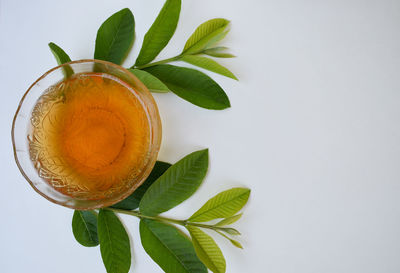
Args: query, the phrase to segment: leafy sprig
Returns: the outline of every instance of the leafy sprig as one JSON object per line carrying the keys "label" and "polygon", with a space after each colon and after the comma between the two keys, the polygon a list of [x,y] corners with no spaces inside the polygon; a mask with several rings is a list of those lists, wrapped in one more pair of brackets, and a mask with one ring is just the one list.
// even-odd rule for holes
{"label": "leafy sprig", "polygon": [[[199,107],[208,109],[221,110],[230,107],[230,101],[224,90],[210,77],[198,70],[168,64],[173,62],[182,61],[197,67],[237,80],[236,76],[229,70],[210,57],[217,58],[230,58],[235,56],[227,52],[228,48],[217,45],[229,32],[229,21],[221,18],[211,19],[201,24],[188,39],[181,52],[176,56],[162,60],[152,62],[167,45],[175,32],[179,19],[181,7],[181,0],[167,0],[154,22],[145,35],[142,46],[134,64],[128,69],[152,92],[164,93],[171,92]],[[133,14],[129,9],[125,8],[110,16],[100,27],[97,33],[95,45],[94,58],[112,62],[120,66],[133,46],[135,35],[135,22]],[[71,61],[67,54],[56,44],[51,43],[49,45],[59,64]],[[68,65],[63,70],[66,77],[73,74],[72,69]]]}
{"label": "leafy sprig", "polygon": [[[191,196],[203,181],[208,168],[208,150],[200,150],[186,156],[173,165],[158,161],[146,181],[128,198],[110,207],[100,209],[98,215],[96,211],[75,211],[72,224],[74,236],[79,243],[88,247],[100,245],[101,254],[108,273],[125,273],[129,271],[131,255],[127,233],[115,213],[134,216],[140,219],[139,229],[142,245],[150,257],[167,273],[192,272],[207,272],[206,267],[216,273],[226,272],[226,262],[221,250],[212,237],[203,231],[206,230],[213,231],[230,241],[235,247],[242,248],[241,244],[231,236],[241,235],[239,231],[229,225],[240,219],[241,214],[237,214],[247,202],[251,191],[245,188],[234,188],[221,192],[210,199],[200,208],[185,220],[179,220],[158,215],[174,207]],[[189,239],[178,227],[184,227],[189,233]],[[217,219],[222,219],[215,224],[209,223]]]}
{"label": "leafy sprig", "polygon": [[[139,229],[142,245],[149,256],[167,273],[198,273],[207,272],[207,268],[216,273],[226,272],[226,262],[221,250],[212,237],[203,230],[211,231],[227,239],[236,247],[242,248],[241,244],[231,237],[240,235],[239,231],[229,226],[239,220],[243,214],[237,214],[247,202],[251,190],[244,188],[235,188],[221,192],[208,201],[188,218],[183,221],[158,215],[173,208],[191,196],[198,188],[206,176],[208,165],[208,150],[201,150],[188,155],[173,165],[165,162],[157,161],[151,173],[144,183],[130,196],[113,206],[94,211],[75,211],[72,220],[72,230],[77,241],[82,245],[88,247],[100,246],[101,254],[107,273],[127,273],[131,265],[131,250],[129,237],[123,225],[116,214],[130,215],[140,219]],[[198,70],[167,64],[173,62],[182,61],[237,80],[233,73],[209,57],[224,58],[234,57],[226,48],[217,45],[228,33],[229,21],[221,18],[212,19],[200,25],[188,39],[181,53],[174,57],[152,62],[169,42],[175,31],[179,18],[182,0],[167,0],[155,21],[146,34],[140,51],[134,64],[128,70],[145,84],[150,91],[162,93],[172,92],[195,105],[208,109],[224,109],[230,107],[229,99],[225,92],[213,79]],[[102,24],[97,33],[94,58],[109,61],[120,65],[128,54],[133,44],[135,33],[134,29],[135,23],[133,13],[128,9],[123,9],[110,17]],[[56,44],[50,42],[49,46],[59,65],[71,61],[68,55]],[[64,77],[70,77],[74,72],[70,66],[64,66]],[[187,230],[187,235],[180,228]]]}

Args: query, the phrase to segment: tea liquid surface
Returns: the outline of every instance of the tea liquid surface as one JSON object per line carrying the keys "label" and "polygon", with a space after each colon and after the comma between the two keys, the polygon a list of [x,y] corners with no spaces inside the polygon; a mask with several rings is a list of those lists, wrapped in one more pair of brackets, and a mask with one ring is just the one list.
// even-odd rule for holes
{"label": "tea liquid surface", "polygon": [[85,199],[98,199],[106,197],[114,193],[131,187],[131,183],[143,168],[149,155],[150,133],[149,119],[146,111],[136,91],[116,77],[103,73],[80,73],[51,87],[40,97],[35,106],[31,118],[32,128],[29,138],[29,145],[30,157],[40,176],[60,192],[76,198]]}

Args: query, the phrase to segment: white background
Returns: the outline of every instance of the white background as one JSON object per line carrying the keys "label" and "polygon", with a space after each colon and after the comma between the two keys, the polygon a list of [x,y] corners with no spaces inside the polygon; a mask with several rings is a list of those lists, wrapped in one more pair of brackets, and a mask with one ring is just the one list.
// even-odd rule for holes
{"label": "white background", "polygon": [[[252,196],[241,221],[235,225],[243,234],[239,239],[244,245],[244,250],[237,249],[215,235],[226,257],[228,273],[396,273],[400,272],[400,74],[400,1],[310,0],[241,1],[237,0],[184,0],[179,24],[175,35],[159,58],[171,57],[180,52],[186,40],[199,24],[210,18],[223,17],[232,20],[232,30],[222,45],[230,46],[238,58],[220,60],[240,78],[238,82],[208,72],[226,91],[231,100],[232,108],[224,111],[209,111],[196,107],[172,94],[156,95],[163,122],[163,141],[159,159],[174,162],[189,152],[202,148],[210,148],[210,170],[206,180],[194,196],[165,215],[178,218],[185,218],[216,192],[235,186],[249,186],[252,190]],[[1,172],[0,271],[7,273],[37,272],[42,273],[70,273],[105,272],[98,248],[85,248],[76,243],[71,232],[72,210],[52,204],[34,192],[18,171],[12,155],[10,132],[12,117],[22,95],[33,81],[57,63],[46,45],[51,41],[58,43],[74,60],[93,57],[95,35],[100,25],[109,15],[128,6],[135,14],[137,39],[133,50],[124,65],[130,66],[134,61],[144,35],[162,6],[163,0],[100,1],[0,0],[0,129]],[[133,260],[131,272],[144,273],[162,272],[141,248],[137,218],[122,217],[132,236]]]}

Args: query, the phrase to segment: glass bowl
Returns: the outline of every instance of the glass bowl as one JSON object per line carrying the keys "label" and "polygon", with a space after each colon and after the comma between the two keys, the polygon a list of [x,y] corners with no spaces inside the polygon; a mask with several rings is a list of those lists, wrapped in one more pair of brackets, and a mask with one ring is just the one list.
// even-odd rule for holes
{"label": "glass bowl", "polygon": [[[133,191],[141,185],[150,173],[156,161],[161,141],[161,123],[157,106],[151,94],[145,86],[130,72],[124,68],[115,64],[105,61],[88,59],[70,62],[53,68],[44,74],[30,86],[23,96],[16,111],[13,121],[12,128],[12,141],[15,160],[20,171],[24,177],[34,189],[38,193],[50,201],[66,207],[83,210],[99,208],[109,206],[122,200],[129,196]],[[51,87],[61,83],[65,78],[66,73],[71,73],[71,71],[76,74],[82,73],[101,72],[110,75],[126,84],[131,90],[140,103],[147,119],[148,128],[148,147],[143,157],[142,167],[135,173],[135,177],[129,180],[120,190],[114,191],[110,191],[107,195],[100,198],[85,198],[69,195],[62,191],[56,189],[57,187],[48,182],[49,178],[42,174],[40,168],[31,160],[29,143],[32,137],[32,126],[34,121],[31,118],[34,107],[43,94],[47,92]]]}

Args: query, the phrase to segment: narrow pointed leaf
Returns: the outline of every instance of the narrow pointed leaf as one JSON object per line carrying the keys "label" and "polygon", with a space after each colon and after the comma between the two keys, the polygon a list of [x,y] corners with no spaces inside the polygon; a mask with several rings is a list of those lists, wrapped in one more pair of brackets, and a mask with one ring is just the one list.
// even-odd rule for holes
{"label": "narrow pointed leaf", "polygon": [[127,7],[114,14],[105,21],[100,27],[97,33],[94,57],[96,59],[108,61],[120,65],[128,53],[134,41],[134,33],[135,23],[133,14]]}
{"label": "narrow pointed leaf", "polygon": [[233,239],[229,238],[229,240],[232,244],[233,245],[238,248],[243,249],[243,246],[237,241]]}
{"label": "narrow pointed leaf", "polygon": [[231,242],[234,246],[239,248],[242,249],[243,249],[243,246],[237,241],[227,236],[221,232],[217,230],[215,231],[225,238]]}
{"label": "narrow pointed leaf", "polygon": [[209,269],[215,273],[224,273],[226,270],[226,262],[224,257],[220,249],[213,239],[208,235],[198,228],[191,226],[186,226],[191,235],[193,244],[198,257]]}
{"label": "narrow pointed leaf", "polygon": [[250,189],[244,188],[232,188],[232,189],[224,191],[218,194],[205,203],[204,205],[189,218],[189,221],[196,222],[204,222],[219,218],[224,218],[232,216],[236,213],[246,204],[250,194]]}
{"label": "narrow pointed leaf", "polygon": [[120,209],[131,210],[138,208],[140,201],[147,190],[171,165],[171,164],[165,162],[159,161],[157,161],[153,169],[148,177],[143,184],[139,187],[129,196],[125,199],[120,202],[113,205],[112,207]]}
{"label": "narrow pointed leaf", "polygon": [[[48,45],[56,60],[58,65],[61,65],[68,62],[72,62],[71,61],[70,57],[66,54],[64,50],[54,43],[50,42]],[[68,65],[67,66],[63,66],[63,73],[65,77],[66,78],[67,78],[74,74],[74,72],[72,68]]]}
{"label": "narrow pointed leaf", "polygon": [[139,206],[141,213],[150,216],[155,216],[172,208],[179,204],[191,196],[198,188],[206,175],[208,167],[208,149],[197,151],[186,156],[173,165],[151,185],[144,195],[140,202]]}
{"label": "narrow pointed leaf", "polygon": [[169,65],[157,65],[143,69],[161,80],[171,91],[180,97],[200,107],[208,109],[222,110],[230,107],[229,99],[224,91],[217,83],[204,73],[193,69]]}
{"label": "narrow pointed leaf", "polygon": [[143,43],[139,54],[134,65],[139,66],[144,65],[150,62],[160,53],[162,49],[166,46],[173,35],[176,29],[179,18],[181,7],[181,0],[167,0],[164,5],[156,19],[149,30],[144,37]]}
{"label": "narrow pointed leaf", "polygon": [[100,209],[98,217],[98,232],[100,244],[101,255],[106,269],[108,273],[126,273],[129,271],[131,263],[131,254],[129,238],[127,233],[124,227],[117,216],[113,212],[108,210]]}
{"label": "narrow pointed leaf", "polygon": [[207,273],[207,269],[197,256],[192,243],[176,228],[172,226],[152,220],[145,219],[140,221],[140,233],[142,245],[149,256],[167,273]]}
{"label": "narrow pointed leaf", "polygon": [[97,231],[97,218],[96,214],[92,211],[85,211],[75,210],[73,215],[72,224],[72,228],[75,239],[83,246],[89,247],[98,246],[99,242]]}
{"label": "narrow pointed leaf", "polygon": [[229,227],[227,228],[220,228],[220,230],[230,235],[241,235],[241,233],[237,230],[233,228],[229,228]]}
{"label": "narrow pointed leaf", "polygon": [[236,57],[235,55],[225,52],[229,49],[226,47],[215,47],[213,48],[206,49],[201,53],[203,53],[210,56],[221,58],[231,58]]}
{"label": "narrow pointed leaf", "polygon": [[218,227],[229,225],[234,223],[239,220],[242,216],[243,214],[242,213],[229,217],[226,218],[217,223],[216,226],[220,226]]}
{"label": "narrow pointed leaf", "polygon": [[233,73],[223,66],[210,58],[196,55],[186,55],[180,59],[184,61],[191,64],[208,70],[222,75],[233,79],[238,80],[236,76]]}
{"label": "narrow pointed leaf", "polygon": [[228,31],[227,26],[229,25],[229,21],[225,19],[221,18],[216,18],[207,21],[199,26],[187,41],[184,48],[182,53],[187,54],[192,54],[197,53],[203,50],[212,46],[219,41],[224,38]]}
{"label": "narrow pointed leaf", "polygon": [[170,91],[166,85],[157,78],[151,74],[143,70],[135,69],[129,69],[129,71],[135,75],[151,92],[162,93],[170,92]]}

